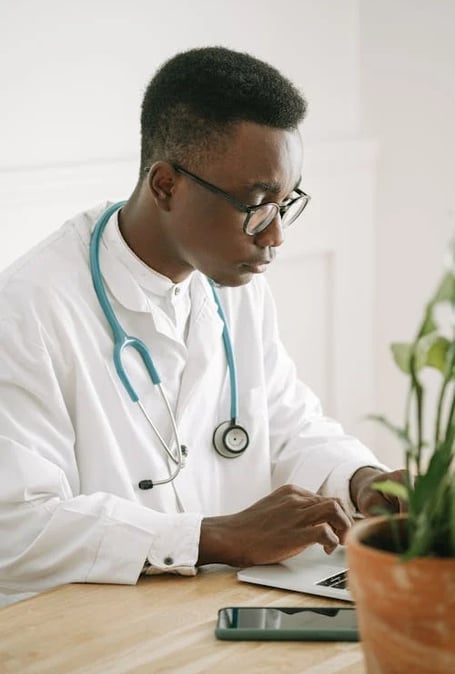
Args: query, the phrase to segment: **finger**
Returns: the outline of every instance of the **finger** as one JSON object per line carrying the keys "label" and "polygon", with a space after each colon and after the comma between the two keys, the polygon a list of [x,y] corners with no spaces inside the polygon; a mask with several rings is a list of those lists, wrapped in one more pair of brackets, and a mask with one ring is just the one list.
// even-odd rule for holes
{"label": "finger", "polygon": [[338,537],[330,526],[326,524],[320,524],[308,528],[305,533],[309,544],[319,543],[327,554],[331,554],[338,546],[340,542]]}
{"label": "finger", "polygon": [[333,499],[324,499],[318,503],[305,507],[301,513],[301,521],[304,526],[312,525],[312,526],[325,523],[329,524],[333,531],[339,538],[345,535],[353,522],[337,500]]}
{"label": "finger", "polygon": [[299,495],[305,497],[313,498],[317,500],[323,497],[316,493],[305,489],[297,485],[293,484],[285,484],[275,490],[277,492]]}
{"label": "finger", "polygon": [[277,497],[280,502],[286,502],[290,501],[295,503],[297,505],[303,501],[310,503],[318,503],[322,498],[321,496],[293,484],[286,484],[278,488],[268,497],[266,499],[270,498],[275,501]]}
{"label": "finger", "polygon": [[384,473],[375,481],[383,481],[384,479],[389,480],[403,484],[405,484],[407,476],[406,471],[402,469],[398,469],[396,470]]}
{"label": "finger", "polygon": [[354,522],[354,516],[347,510],[340,498],[335,498],[332,500],[335,500],[339,505],[342,510],[345,514],[348,519],[351,527]]}
{"label": "finger", "polygon": [[345,514],[351,524],[354,522],[350,514],[345,508],[341,499],[334,497],[327,497],[319,495],[301,488],[296,485],[285,485],[277,489],[276,492],[281,492],[281,495],[288,499],[290,498],[294,500],[296,506],[302,504],[305,508],[312,504],[317,504],[329,502],[333,502],[337,503],[339,507]]}

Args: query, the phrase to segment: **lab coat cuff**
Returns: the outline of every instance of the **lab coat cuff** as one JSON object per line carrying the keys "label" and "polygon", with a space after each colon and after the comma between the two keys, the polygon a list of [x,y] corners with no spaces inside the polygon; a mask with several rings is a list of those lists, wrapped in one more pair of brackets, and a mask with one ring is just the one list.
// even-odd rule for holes
{"label": "lab coat cuff", "polygon": [[199,544],[202,515],[194,513],[181,513],[174,515],[167,515],[161,526],[156,527],[147,556],[148,566],[142,571],[148,575],[153,575],[163,573],[173,573],[183,575],[193,575],[197,573],[196,565],[199,553]]}
{"label": "lab coat cuff", "polygon": [[[97,548],[95,559],[84,579],[85,582],[106,582],[128,584],[135,584],[143,569],[144,561],[149,555],[150,563],[155,566],[155,558],[158,562],[156,566],[163,565],[163,571],[172,570],[180,566],[185,569],[192,569],[197,559],[201,516],[190,514],[169,514],[154,512],[133,503],[120,501],[121,511],[115,513],[116,517],[106,517],[104,521],[103,534]],[[166,567],[166,561],[173,559],[174,563]]]}
{"label": "lab coat cuff", "polygon": [[343,506],[349,514],[354,515],[358,512],[351,499],[350,494],[350,481],[355,472],[361,468],[369,467],[378,469],[384,471],[390,470],[386,465],[372,461],[365,465],[365,461],[351,461],[342,463],[332,470],[320,488],[319,493],[323,496],[337,498],[340,500]]}

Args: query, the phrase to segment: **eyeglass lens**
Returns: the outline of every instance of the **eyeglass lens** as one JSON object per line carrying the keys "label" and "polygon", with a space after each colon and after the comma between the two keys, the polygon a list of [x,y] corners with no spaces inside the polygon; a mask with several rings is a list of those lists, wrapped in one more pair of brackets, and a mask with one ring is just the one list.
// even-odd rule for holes
{"label": "eyeglass lens", "polygon": [[[275,204],[265,204],[251,213],[246,226],[246,232],[251,235],[257,234],[262,231],[273,222],[279,211],[279,207]],[[281,226],[284,228],[288,226],[300,215],[306,204],[306,199],[299,199],[288,207],[281,215]]]}

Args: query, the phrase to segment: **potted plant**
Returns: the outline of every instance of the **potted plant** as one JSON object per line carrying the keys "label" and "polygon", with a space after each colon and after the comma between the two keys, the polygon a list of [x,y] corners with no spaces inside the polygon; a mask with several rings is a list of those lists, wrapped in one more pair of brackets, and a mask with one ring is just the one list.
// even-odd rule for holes
{"label": "potted plant", "polygon": [[[407,475],[404,485],[385,481],[376,485],[382,492],[395,494],[407,503],[407,514],[374,516],[358,523],[350,531],[348,542],[349,583],[358,611],[360,633],[369,674],[449,674],[455,671],[455,336],[455,241],[448,268],[434,295],[425,308],[424,315],[413,343],[392,344],[392,351],[395,362],[409,380],[403,425],[398,426],[379,416],[374,417],[396,434],[404,444]],[[424,379],[428,374],[427,368],[434,368],[439,374],[432,437],[426,438],[424,432],[424,418],[427,388]]]}

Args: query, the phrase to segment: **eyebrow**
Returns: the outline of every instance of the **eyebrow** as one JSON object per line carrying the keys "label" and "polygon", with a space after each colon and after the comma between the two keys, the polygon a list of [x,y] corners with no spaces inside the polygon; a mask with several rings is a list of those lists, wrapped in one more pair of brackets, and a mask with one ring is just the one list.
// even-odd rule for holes
{"label": "eyebrow", "polygon": [[248,190],[255,191],[260,191],[274,193],[279,193],[282,189],[280,183],[271,183],[259,181],[254,183],[247,185]]}
{"label": "eyebrow", "polygon": [[[271,183],[260,181],[246,185],[246,189],[253,191],[261,191],[270,193],[275,194],[279,194],[282,190],[282,186],[278,183]],[[297,181],[291,192],[295,190],[299,185],[301,181],[301,175]]]}

